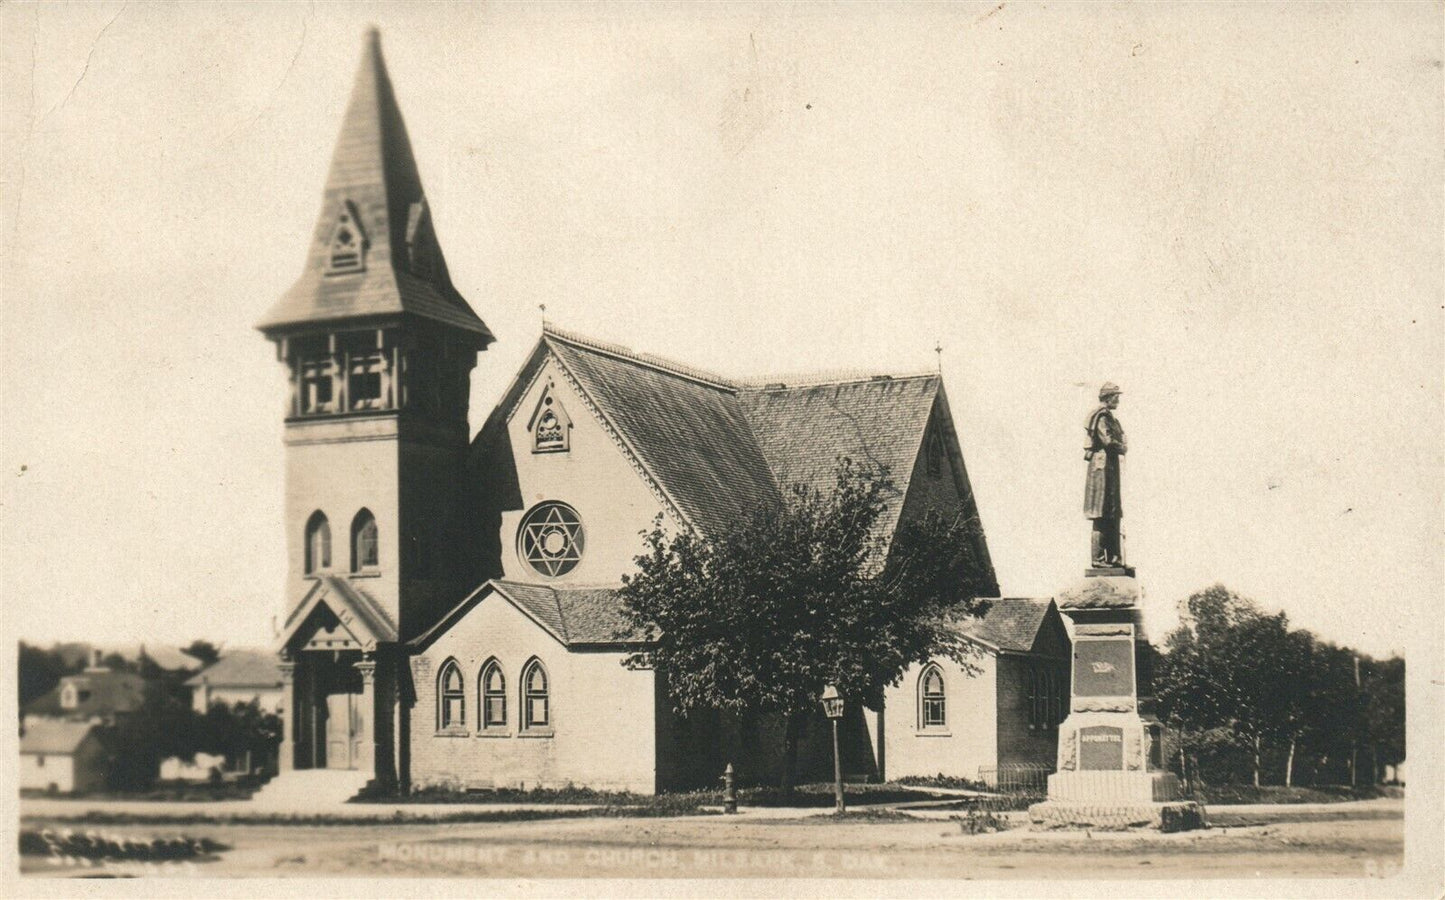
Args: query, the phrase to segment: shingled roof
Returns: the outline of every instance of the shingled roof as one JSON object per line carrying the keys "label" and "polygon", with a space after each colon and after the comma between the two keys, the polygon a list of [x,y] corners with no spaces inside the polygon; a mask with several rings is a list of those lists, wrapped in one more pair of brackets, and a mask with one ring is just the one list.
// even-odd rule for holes
{"label": "shingled roof", "polygon": [[26,720],[20,742],[21,754],[67,755],[75,752],[91,733],[95,726],[92,722],[46,719]]}
{"label": "shingled roof", "polygon": [[[475,346],[481,350],[494,339],[490,331],[453,286],[434,231],[411,145],[382,56],[379,35],[374,29],[368,33],[363,57],[343,121],[324,191],[323,202],[303,275],[257,326],[268,335],[305,325],[406,314],[440,323],[470,335]],[[353,212],[364,236],[362,269],[339,274],[327,272],[332,237],[341,215]]]}
{"label": "shingled roof", "polygon": [[204,684],[214,687],[281,687],[283,682],[277,654],[260,651],[236,650],[229,652],[215,663],[186,681],[187,686],[198,686]]}
{"label": "shingled roof", "polygon": [[[783,381],[772,379],[737,380],[558,329],[548,323],[532,357],[499,406],[498,413],[512,410],[542,359],[550,353],[583,392],[683,521],[705,532],[718,529],[755,510],[778,506],[785,487],[800,483],[825,492],[831,488],[839,456],[887,467],[896,489],[887,497],[879,528],[891,536],[900,516],[927,425],[936,406],[947,410],[938,374],[809,376]],[[966,504],[972,507],[971,491],[958,458],[959,485]],[[490,440],[501,420],[495,413],[477,441]],[[980,541],[980,555],[992,575],[985,542]]]}
{"label": "shingled roof", "polygon": [[573,647],[592,645],[624,645],[640,641],[641,637],[633,632],[622,613],[622,605],[615,587],[558,587],[499,579],[489,581],[453,609],[436,624],[411,642],[414,651],[423,649],[452,626],[459,619],[488,596],[495,594],[510,602],[566,646]]}
{"label": "shingled roof", "polygon": [[1033,650],[1040,630],[1054,605],[1051,599],[1015,598],[999,598],[990,600],[989,608],[983,617],[970,621],[965,627],[965,633],[979,643],[996,650],[1025,653]]}

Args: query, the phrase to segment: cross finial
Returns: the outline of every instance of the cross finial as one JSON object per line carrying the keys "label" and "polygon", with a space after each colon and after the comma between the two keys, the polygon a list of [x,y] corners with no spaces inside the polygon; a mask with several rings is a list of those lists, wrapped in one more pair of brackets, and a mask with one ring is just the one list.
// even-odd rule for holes
{"label": "cross finial", "polygon": [[937,342],[934,351],[937,356],[937,368],[939,373],[941,374],[942,368],[942,356],[943,348],[941,342]]}

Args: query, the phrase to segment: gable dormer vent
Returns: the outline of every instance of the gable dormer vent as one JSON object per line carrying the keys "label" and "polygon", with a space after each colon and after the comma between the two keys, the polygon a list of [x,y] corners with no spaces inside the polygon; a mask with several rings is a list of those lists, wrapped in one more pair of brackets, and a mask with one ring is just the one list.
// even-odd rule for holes
{"label": "gable dormer vent", "polygon": [[365,258],[368,242],[355,208],[350,201],[344,201],[331,234],[328,250],[326,275],[338,275],[365,271]]}
{"label": "gable dormer vent", "polygon": [[545,386],[529,425],[533,439],[533,453],[568,452],[570,443],[571,420],[558,398],[553,384],[549,381]]}

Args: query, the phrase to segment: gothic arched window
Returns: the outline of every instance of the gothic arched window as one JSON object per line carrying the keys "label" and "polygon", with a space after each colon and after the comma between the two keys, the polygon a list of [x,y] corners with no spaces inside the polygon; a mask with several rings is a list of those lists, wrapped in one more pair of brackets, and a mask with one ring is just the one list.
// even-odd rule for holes
{"label": "gothic arched window", "polygon": [[461,670],[455,660],[448,660],[443,666],[438,679],[438,730],[456,729],[465,728],[465,695]]}
{"label": "gothic arched window", "polygon": [[584,547],[584,532],[577,510],[561,502],[544,502],[532,508],[523,518],[518,535],[518,554],[539,574],[551,578],[570,573],[580,562]]}
{"label": "gothic arched window", "polygon": [[362,509],[356,515],[351,526],[352,546],[352,572],[359,572],[377,567],[379,563],[379,545],[378,531],[374,516],[366,509]]}
{"label": "gothic arched window", "polygon": [[925,729],[946,727],[946,701],[944,681],[941,669],[936,665],[929,665],[921,673],[919,683],[920,727]]}
{"label": "gothic arched window", "polygon": [[305,533],[305,556],[304,569],[307,574],[313,574],[331,568],[331,538],[329,524],[325,515],[319,511],[315,511],[307,522]]}
{"label": "gothic arched window", "polygon": [[549,727],[550,721],[549,686],[547,674],[540,660],[534,659],[523,669],[522,682],[523,716],[522,727],[526,729]]}
{"label": "gothic arched window", "polygon": [[479,680],[482,716],[481,726],[485,728],[501,728],[507,725],[506,692],[505,679],[500,664],[493,658],[483,666]]}

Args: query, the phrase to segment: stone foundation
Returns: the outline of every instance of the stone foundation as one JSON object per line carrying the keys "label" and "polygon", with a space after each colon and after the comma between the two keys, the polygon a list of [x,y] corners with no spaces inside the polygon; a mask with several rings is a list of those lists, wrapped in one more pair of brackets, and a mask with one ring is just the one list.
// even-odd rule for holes
{"label": "stone foundation", "polygon": [[1194,801],[1178,801],[1158,803],[1084,803],[1051,800],[1029,807],[1030,821],[1041,828],[1088,828],[1100,830],[1122,830],[1132,828],[1147,828],[1167,832],[1185,831],[1205,827],[1202,807]]}
{"label": "stone foundation", "polygon": [[1108,803],[1130,804],[1171,802],[1182,798],[1178,777],[1171,772],[1107,771],[1065,771],[1050,775],[1048,779],[1048,796],[1050,800],[1073,803],[1101,804]]}

